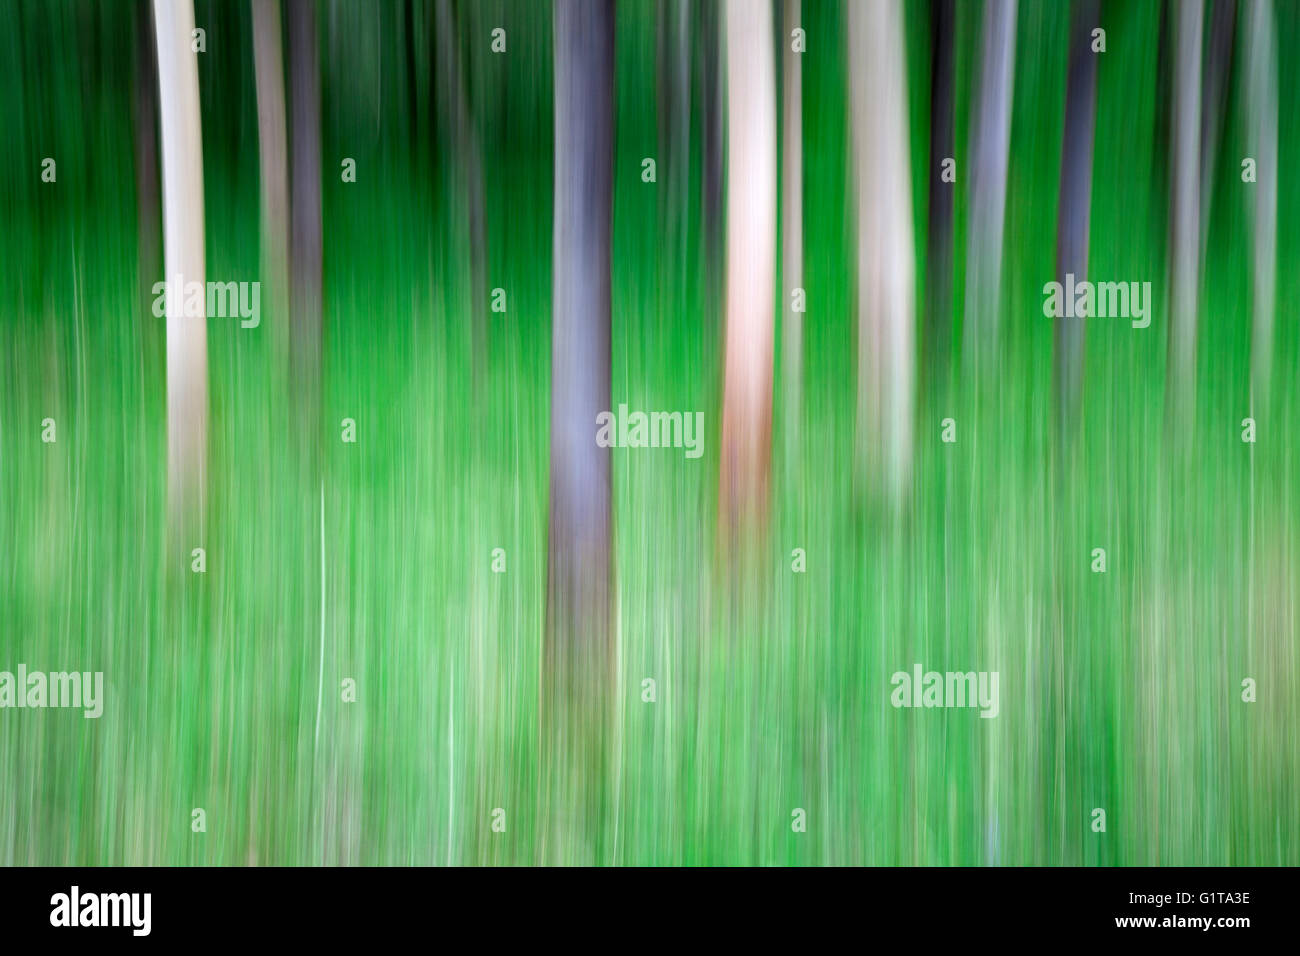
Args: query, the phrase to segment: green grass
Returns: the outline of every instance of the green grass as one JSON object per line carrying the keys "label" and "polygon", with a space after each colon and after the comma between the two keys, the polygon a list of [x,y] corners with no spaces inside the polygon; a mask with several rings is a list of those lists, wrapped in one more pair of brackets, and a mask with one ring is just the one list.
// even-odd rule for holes
{"label": "green grass", "polygon": [[[1300,194],[1281,176],[1276,390],[1254,399],[1258,444],[1239,441],[1249,399],[1250,229],[1234,158],[1243,151],[1240,84],[1233,82],[1202,286],[1196,434],[1172,448],[1164,427],[1165,158],[1156,143],[1156,3],[1106,4],[1109,47],[1100,69],[1090,258],[1096,276],[1153,281],[1158,312],[1145,332],[1113,319],[1089,324],[1084,424],[1068,468],[1054,465],[1050,322],[1041,317],[1041,285],[1052,277],[1068,19],[1062,3],[1021,2],[1004,271],[1004,362],[995,380],[918,400],[914,495],[896,516],[854,496],[855,288],[840,5],[805,0],[806,352],[802,455],[774,461],[773,517],[755,583],[733,592],[715,539],[722,317],[709,298],[696,201],[681,249],[666,232],[660,184],[641,183],[640,158],[656,154],[654,6],[619,5],[612,404],[705,412],[705,453],[614,451],[618,667],[613,774],[599,821],[544,803],[538,706],[546,579],[552,146],[549,14],[540,4],[483,4],[468,28],[505,23],[510,54],[475,60],[483,100],[491,285],[508,290],[508,313],[491,317],[491,359],[483,382],[472,381],[467,246],[451,205],[454,171],[437,141],[409,142],[397,50],[401,19],[390,7],[368,28],[359,8],[322,6],[326,332],[323,484],[306,481],[292,462],[288,382],[272,345],[273,313],[254,331],[210,320],[211,468],[205,575],[165,551],[164,330],[137,295],[129,8],[101,14],[104,39],[93,40],[79,4],[4,3],[5,50],[22,67],[0,95],[0,112],[14,130],[0,250],[0,668],[103,670],[108,698],[99,721],[65,710],[0,710],[0,861],[12,864],[401,864],[575,862],[634,864],[1296,864],[1300,859],[1298,407]],[[201,63],[209,276],[251,280],[258,272],[257,156],[247,9],[199,3],[212,51]],[[917,662],[932,670],[999,670],[1002,713],[891,708],[889,675]],[[919,294],[924,290],[929,35],[925,4],[907,6]],[[962,169],[979,17],[963,5],[959,33],[958,160]],[[1279,12],[1280,90],[1296,89],[1300,18],[1289,2]],[[1279,163],[1290,170],[1300,150],[1300,117],[1283,102]],[[966,195],[958,189],[956,315],[961,315]],[[61,22],[87,51],[74,61],[58,57]],[[542,840],[557,815],[574,838],[556,847]],[[692,198],[700,187],[699,128],[692,130]],[[59,157],[58,184],[38,181],[44,155]],[[358,158],[358,183],[339,183],[340,157]],[[1092,547],[1107,549],[1108,573],[1090,573]],[[958,443],[938,441],[943,417],[957,419]],[[357,444],[338,441],[343,417],[356,419]],[[58,443],[40,443],[44,417],[57,419]],[[1258,681],[1258,702],[1240,701],[1242,678]],[[807,550],[807,573],[791,573],[794,547]],[[507,573],[490,573],[495,547],[507,551]],[[1092,808],[1106,809],[1107,832],[1091,832]],[[190,831],[193,807],[205,808],[207,832]],[[793,809],[807,811],[807,832],[791,832]],[[642,679],[657,681],[657,701],[642,703]],[[341,701],[343,679],[356,679],[357,702]],[[506,810],[506,832],[491,831],[493,809]]]}

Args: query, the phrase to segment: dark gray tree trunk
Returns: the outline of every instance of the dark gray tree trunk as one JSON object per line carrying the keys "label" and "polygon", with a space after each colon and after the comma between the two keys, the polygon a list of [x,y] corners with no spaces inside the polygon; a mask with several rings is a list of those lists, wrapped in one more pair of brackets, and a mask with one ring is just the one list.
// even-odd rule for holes
{"label": "dark gray tree trunk", "polygon": [[1185,0],[1172,11],[1175,34],[1171,146],[1172,186],[1171,209],[1171,295],[1167,371],[1168,410],[1177,433],[1184,433],[1194,415],[1200,220],[1200,196],[1201,62],[1203,27],[1203,0]]}
{"label": "dark gray tree trunk", "polygon": [[415,6],[419,0],[405,0],[403,7],[403,22],[402,29],[406,78],[407,118],[408,134],[411,140],[413,153],[420,155],[418,151],[422,149],[419,71],[417,61]]}
{"label": "dark gray tree trunk", "polygon": [[1160,17],[1158,29],[1156,68],[1155,101],[1158,107],[1155,113],[1154,135],[1152,154],[1153,165],[1149,175],[1152,188],[1159,190],[1163,205],[1167,205],[1170,169],[1169,154],[1172,126],[1171,115],[1160,106],[1170,102],[1172,94],[1171,72],[1173,37],[1173,19],[1170,0],[1160,0]]}
{"label": "dark gray tree trunk", "polygon": [[706,288],[715,299],[722,271],[723,199],[723,161],[724,115],[722,100],[722,66],[724,62],[721,23],[722,0],[711,0],[704,3],[700,22],[701,52],[701,140],[702,160],[701,181],[704,254],[706,273]]}
{"label": "dark gray tree trunk", "polygon": [[547,616],[542,697],[547,801],[550,809],[545,844],[578,853],[583,862],[594,863],[600,854],[596,840],[603,829],[614,675],[611,582],[611,452],[596,441],[598,415],[611,409],[611,250],[614,112],[614,14],[612,0],[555,0],[555,120],[551,430]]}
{"label": "dark gray tree trunk", "polygon": [[291,222],[290,245],[291,275],[291,342],[292,370],[304,413],[303,429],[311,429],[310,437],[314,444],[318,440],[323,293],[322,286],[322,217],[319,64],[315,0],[288,0],[291,136]]}
{"label": "dark gray tree trunk", "polygon": [[485,194],[483,164],[479,137],[475,126],[459,51],[458,35],[451,0],[436,0],[435,24],[445,107],[450,113],[451,136],[460,182],[455,205],[458,212],[467,222],[469,235],[469,279],[473,314],[471,322],[476,381],[479,377],[488,356],[490,320],[487,303],[488,287]]}
{"label": "dark gray tree trunk", "polygon": [[138,263],[139,301],[143,309],[151,306],[153,284],[163,278],[160,257],[161,233],[160,208],[160,186],[158,162],[158,67],[151,4],[141,2],[135,6],[136,50],[135,102],[135,171],[138,229]]}
{"label": "dark gray tree trunk", "polygon": [[554,210],[548,616],[551,641],[547,648],[570,695],[597,692],[609,678],[611,485],[610,451],[596,443],[597,416],[611,408],[611,243],[613,151],[613,8],[610,0],[557,0],[555,7],[555,191]]}
{"label": "dark gray tree trunk", "polygon": [[963,365],[975,369],[990,362],[997,353],[1003,237],[1014,76],[1017,0],[985,0],[982,34],[979,94],[972,122],[969,183],[971,188],[963,344]]}
{"label": "dark gray tree trunk", "polygon": [[950,370],[952,327],[954,183],[942,181],[942,163],[947,158],[955,158],[954,111],[954,43],[955,21],[954,0],[931,0],[931,88],[928,252],[928,289],[925,334],[926,363],[931,386],[944,387]]}
{"label": "dark gray tree trunk", "polygon": [[1251,0],[1246,20],[1249,46],[1248,109],[1249,147],[1256,162],[1256,181],[1252,198],[1254,254],[1252,347],[1252,393],[1257,398],[1267,399],[1272,375],[1276,274],[1279,100],[1278,95],[1278,63],[1272,0]]}
{"label": "dark gray tree trunk", "polygon": [[253,51],[256,83],[261,187],[261,225],[263,274],[269,287],[270,331],[281,346],[287,342],[284,332],[289,316],[288,308],[289,218],[288,154],[281,26],[279,0],[252,0]]}
{"label": "dark gray tree trunk", "polygon": [[[1075,0],[1071,32],[1059,193],[1056,250],[1057,280],[1065,285],[1067,274],[1073,274],[1079,283],[1087,279],[1090,227],[1090,211],[1096,103],[1097,55],[1091,48],[1091,30],[1099,24],[1100,0]],[[1072,435],[1081,406],[1084,368],[1085,327],[1083,318],[1063,316],[1055,320],[1055,369],[1058,422],[1065,436]]]}
{"label": "dark gray tree trunk", "polygon": [[1206,54],[1201,120],[1201,150],[1200,167],[1201,189],[1201,232],[1200,259],[1204,263],[1208,242],[1214,183],[1226,109],[1236,21],[1236,0],[1213,0],[1210,22],[1210,32]]}
{"label": "dark gray tree trunk", "polygon": [[657,15],[657,50],[659,149],[658,165],[660,180],[666,187],[661,193],[666,210],[665,227],[680,259],[684,251],[681,234],[686,222],[686,191],[689,180],[690,104],[690,0],[659,0]]}

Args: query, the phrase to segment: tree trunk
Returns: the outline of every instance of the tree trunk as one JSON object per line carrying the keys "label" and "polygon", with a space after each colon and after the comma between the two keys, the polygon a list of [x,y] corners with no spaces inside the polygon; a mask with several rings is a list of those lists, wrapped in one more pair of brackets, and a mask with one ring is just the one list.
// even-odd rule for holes
{"label": "tree trunk", "polygon": [[138,243],[138,302],[152,303],[154,283],[165,277],[160,259],[161,230],[160,217],[160,187],[158,163],[158,67],[152,10],[149,5],[141,3],[136,6],[135,152]]}
{"label": "tree trunk", "polygon": [[156,0],[154,7],[159,74],[161,136],[163,160],[164,252],[166,278],[177,285],[166,300],[169,527],[175,544],[186,548],[202,528],[207,458],[208,404],[206,314],[190,317],[185,314],[185,288],[194,283],[205,284],[204,211],[202,149],[197,58],[190,46],[194,20],[192,0]]}
{"label": "tree trunk", "polygon": [[955,23],[954,0],[932,0],[931,112],[930,121],[929,220],[927,246],[929,295],[927,301],[925,339],[926,364],[931,387],[944,388],[949,374],[952,343],[953,229],[955,183],[942,181],[944,159],[956,158],[954,128],[954,41]]}
{"label": "tree trunk", "polygon": [[1227,106],[1227,97],[1232,61],[1232,51],[1236,20],[1236,0],[1215,0],[1212,5],[1211,27],[1206,56],[1201,121],[1200,195],[1201,199],[1200,262],[1204,264],[1208,243],[1214,183],[1222,129]]}
{"label": "tree trunk", "polygon": [[291,232],[290,236],[291,298],[291,348],[293,376],[299,390],[301,436],[313,448],[319,445],[322,312],[322,213],[319,72],[315,0],[289,0],[289,64],[291,80]]}
{"label": "tree trunk", "polygon": [[459,44],[450,0],[436,0],[436,31],[445,104],[451,116],[451,135],[462,187],[457,192],[456,210],[468,222],[469,242],[469,281],[471,292],[473,353],[476,383],[480,377],[488,355],[490,326],[487,299],[488,294],[486,220],[483,165],[479,139],[474,123],[459,55]]}
{"label": "tree trunk", "polygon": [[706,289],[711,300],[716,302],[718,277],[721,272],[723,212],[723,119],[721,77],[725,55],[722,45],[720,0],[711,0],[703,4],[700,30],[702,53],[701,58],[701,146],[702,152],[701,193]]}
{"label": "tree trunk", "polygon": [[787,464],[797,466],[802,402],[802,314],[793,309],[793,292],[803,287],[803,220],[802,111],[801,54],[792,50],[791,31],[800,26],[800,0],[784,0],[783,56],[784,62],[783,91],[782,236],[783,311],[784,317],[783,332],[784,426]]}
{"label": "tree trunk", "polygon": [[289,316],[288,303],[289,223],[288,156],[283,65],[279,0],[252,0],[252,22],[258,122],[261,196],[262,273],[269,287],[271,333],[287,344],[285,332]]}
{"label": "tree trunk", "polygon": [[608,0],[558,0],[555,10],[555,175],[549,571],[551,632],[559,645],[552,652],[569,657],[561,671],[579,681],[573,691],[581,692],[608,678],[611,453],[596,443],[597,416],[611,409],[610,323],[613,132],[613,10]]}
{"label": "tree trunk", "polygon": [[1168,408],[1178,432],[1183,432],[1194,415],[1200,213],[1199,193],[1201,96],[1202,0],[1185,0],[1173,10],[1176,35],[1173,91],[1171,247],[1171,301],[1167,368]]}
{"label": "tree trunk", "polygon": [[[1090,227],[1090,209],[1096,103],[1097,56],[1091,49],[1091,30],[1099,24],[1099,0],[1075,0],[1071,30],[1059,193],[1056,253],[1058,281],[1065,285],[1067,274],[1073,274],[1079,283],[1087,279]],[[1085,350],[1084,318],[1063,316],[1055,320],[1055,367],[1058,423],[1064,436],[1072,436],[1081,407]]]}
{"label": "tree trunk", "polygon": [[981,78],[971,137],[970,163],[971,205],[968,242],[966,298],[964,311],[963,364],[976,374],[996,356],[1000,321],[1000,287],[1014,73],[1017,0],[986,0],[984,9]]}
{"label": "tree trunk", "polygon": [[848,26],[853,144],[856,170],[857,255],[859,331],[857,453],[860,474],[883,490],[887,499],[898,505],[907,495],[911,474],[915,349],[914,298],[914,264],[905,59],[902,10],[898,0],[849,5]]}
{"label": "tree trunk", "polygon": [[689,174],[690,110],[690,0],[659,0],[657,31],[658,109],[659,129],[659,170],[666,187],[663,193],[666,210],[665,229],[675,248],[672,261],[679,265],[685,251],[682,236],[686,221]]}
{"label": "tree trunk", "polygon": [[614,14],[611,0],[555,0],[555,120],[551,431],[547,622],[543,700],[551,804],[568,810],[552,820],[554,842],[585,849],[586,861],[593,862],[592,833],[599,832],[614,674],[611,593],[611,461],[608,449],[596,444],[597,416],[611,406],[611,256],[614,100],[613,94]]}
{"label": "tree trunk", "polygon": [[728,108],[725,375],[720,474],[720,516],[725,540],[743,529],[759,527],[766,515],[772,402],[776,205],[776,139],[775,70],[770,6],[761,0],[727,0],[725,15]]}
{"label": "tree trunk", "polygon": [[1256,161],[1256,182],[1253,188],[1253,227],[1254,249],[1252,351],[1252,391],[1254,396],[1266,398],[1269,394],[1273,361],[1273,340],[1276,270],[1278,119],[1279,108],[1277,55],[1272,0],[1251,0],[1247,18],[1250,48],[1248,108],[1252,156]]}

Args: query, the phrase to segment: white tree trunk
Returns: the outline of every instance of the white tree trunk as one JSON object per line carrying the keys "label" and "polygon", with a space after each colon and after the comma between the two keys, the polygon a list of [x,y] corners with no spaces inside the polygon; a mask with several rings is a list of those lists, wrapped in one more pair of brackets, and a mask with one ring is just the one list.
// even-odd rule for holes
{"label": "white tree trunk", "polygon": [[782,42],[784,64],[782,201],[783,349],[784,410],[786,459],[793,466],[798,453],[802,395],[802,314],[792,308],[793,290],[803,287],[802,114],[801,54],[792,50],[791,31],[800,25],[800,0],[785,0]]}
{"label": "white tree trunk", "polygon": [[902,9],[898,0],[848,4],[852,133],[856,171],[856,203],[858,238],[858,461],[863,474],[879,480],[888,498],[897,502],[906,496],[911,470],[915,364],[914,255]]}
{"label": "white tree trunk", "polygon": [[168,496],[169,524],[174,533],[190,530],[202,514],[206,476],[208,404],[206,316],[187,317],[184,313],[184,287],[205,281],[203,177],[197,59],[190,45],[194,19],[192,0],[155,0],[154,11],[158,54],[163,180],[165,278],[182,284],[166,301],[167,414],[168,418]]}
{"label": "white tree trunk", "polygon": [[728,117],[727,178],[725,371],[720,500],[724,528],[733,529],[765,516],[770,445],[773,361],[777,154],[775,74],[771,9],[766,0],[727,0],[725,19]]}

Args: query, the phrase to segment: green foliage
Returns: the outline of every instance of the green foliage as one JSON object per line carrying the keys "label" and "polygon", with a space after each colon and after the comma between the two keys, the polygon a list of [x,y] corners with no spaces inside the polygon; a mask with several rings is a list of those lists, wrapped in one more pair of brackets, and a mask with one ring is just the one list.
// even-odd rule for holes
{"label": "green foliage", "polygon": [[[715,542],[722,316],[704,265],[699,125],[692,128],[688,226],[678,242],[665,226],[665,149],[657,140],[654,4],[619,4],[611,404],[705,411],[705,455],[615,449],[618,678],[613,779],[600,831],[577,818],[563,846],[544,848],[540,781],[538,707],[546,580],[552,136],[549,9],[534,2],[462,4],[461,34],[486,165],[490,286],[508,290],[509,312],[491,317],[490,359],[481,381],[473,378],[467,230],[456,218],[454,154],[435,122],[431,3],[416,3],[410,73],[401,8],[325,2],[321,9],[325,291],[324,487],[307,483],[287,455],[293,383],[273,349],[274,313],[255,330],[209,320],[212,427],[205,575],[165,552],[165,361],[163,325],[139,294],[134,193],[132,6],[4,0],[0,48],[13,78],[0,89],[0,116],[12,139],[0,195],[0,666],[104,671],[107,701],[98,721],[69,710],[0,710],[0,860],[44,864],[525,863],[546,860],[643,864],[1295,864],[1299,862],[1300,522],[1297,518],[1300,194],[1281,177],[1276,393],[1249,397],[1251,232],[1236,160],[1243,150],[1243,86],[1234,75],[1203,274],[1197,431],[1182,450],[1167,446],[1163,416],[1167,201],[1156,92],[1158,4],[1105,4],[1108,49],[1099,71],[1091,262],[1097,276],[1153,281],[1158,305],[1150,330],[1098,319],[1089,324],[1083,427],[1071,454],[1058,456],[1051,403],[1051,324],[1041,316],[1041,285],[1052,278],[1068,23],[1063,3],[1021,2],[1004,271],[1006,348],[997,380],[919,402],[915,494],[903,514],[881,513],[855,496],[853,459],[856,317],[840,5],[805,0],[806,337],[803,454],[774,464],[775,499],[761,585],[743,601],[728,591]],[[257,129],[247,5],[198,3],[210,50],[201,61],[209,276],[244,281],[258,273]],[[1000,671],[1001,714],[891,708],[889,675],[917,661],[928,669]],[[917,255],[925,250],[929,70],[927,6],[907,7]],[[957,144],[963,172],[979,17],[959,3]],[[1280,5],[1281,91],[1297,89],[1300,18]],[[1283,102],[1280,168],[1297,168],[1300,116]],[[956,266],[962,274],[966,196],[958,179]],[[659,184],[640,182],[642,157],[659,156]],[[494,25],[509,29],[509,53],[488,51]],[[357,157],[357,183],[339,182],[340,157]],[[41,157],[58,159],[58,183],[40,183]],[[1245,416],[1259,420],[1259,443],[1239,441]],[[957,419],[957,444],[938,441],[944,417]],[[44,417],[58,420],[58,443],[40,443]],[[1108,573],[1091,573],[1092,548],[1107,549]],[[1259,682],[1258,703],[1240,701],[1244,677]],[[342,418],[356,419],[357,443],[339,441]],[[206,809],[207,833],[190,832],[193,807]],[[1091,832],[1092,808],[1107,810],[1107,833]],[[794,547],[807,550],[807,572],[791,573]],[[492,573],[493,548],[507,552],[506,573]],[[807,811],[807,832],[791,831],[793,809]],[[657,701],[641,702],[645,677],[657,681]]]}

